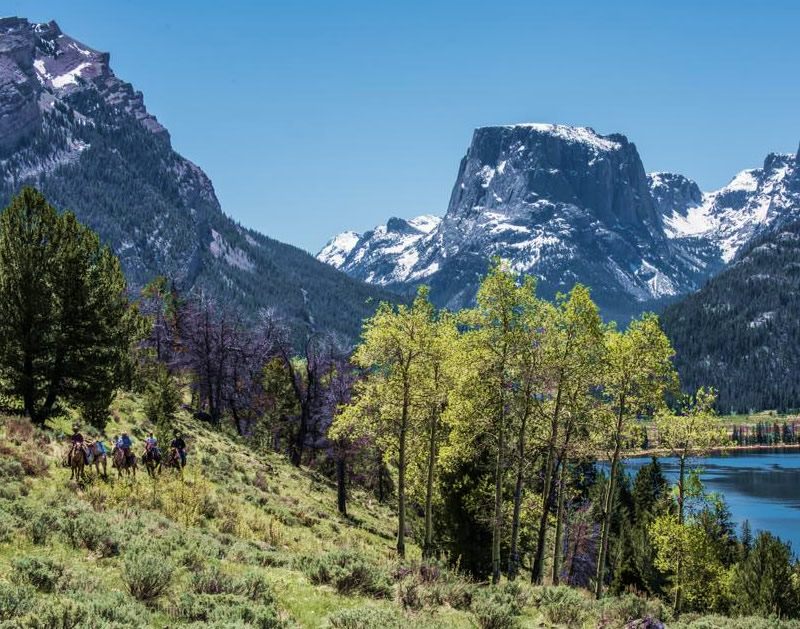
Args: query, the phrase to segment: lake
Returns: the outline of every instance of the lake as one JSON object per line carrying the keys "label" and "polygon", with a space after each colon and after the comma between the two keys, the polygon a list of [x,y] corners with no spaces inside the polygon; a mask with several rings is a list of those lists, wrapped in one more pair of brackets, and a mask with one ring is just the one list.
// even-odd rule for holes
{"label": "lake", "polygon": [[[793,550],[800,556],[800,450],[762,449],[758,450],[740,450],[692,460],[692,466],[700,466],[703,470],[701,477],[707,491],[720,493],[724,498],[738,527],[744,519],[749,519],[754,535],[757,530],[766,530],[786,541],[791,541]],[[671,482],[675,482],[679,471],[679,461],[674,458],[659,458],[663,471]],[[625,460],[626,469],[634,475],[638,468],[649,463],[650,458],[634,458]]]}

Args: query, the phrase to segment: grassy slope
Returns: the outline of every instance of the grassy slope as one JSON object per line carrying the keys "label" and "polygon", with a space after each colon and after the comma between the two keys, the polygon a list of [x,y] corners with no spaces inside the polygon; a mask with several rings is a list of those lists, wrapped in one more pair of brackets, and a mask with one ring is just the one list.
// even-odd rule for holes
{"label": "grassy slope", "polygon": [[[22,438],[9,439],[7,426],[0,424],[1,457],[22,459],[37,451],[43,454],[49,468],[39,476],[26,475],[19,483],[8,484],[2,494],[28,505],[47,505],[53,512],[60,505],[85,502],[110,522],[112,529],[133,518],[161,520],[163,515],[182,536],[195,532],[228,546],[237,541],[252,542],[259,555],[269,554],[271,566],[262,569],[275,594],[282,616],[295,620],[302,627],[324,627],[328,613],[346,607],[366,605],[396,609],[394,601],[339,594],[330,586],[313,586],[300,570],[294,568],[293,559],[302,555],[318,555],[334,549],[353,549],[387,570],[393,561],[394,518],[389,507],[356,492],[348,503],[349,519],[339,516],[335,508],[335,486],[324,476],[290,466],[283,456],[270,453],[256,454],[233,437],[210,431],[182,412],[178,422],[191,438],[189,442],[189,462],[182,483],[176,474],[166,472],[153,482],[140,467],[137,481],[116,481],[116,473],[109,467],[111,483],[94,477],[94,468],[84,489],[69,481],[69,470],[59,464],[66,447],[56,436],[68,432],[73,417],[56,421],[54,432],[37,432],[34,443]],[[45,545],[35,545],[24,531],[0,545],[0,583],[12,574],[12,559],[29,553],[48,555],[64,561],[74,571],[96,576],[101,589],[125,590],[122,577],[123,563],[121,555],[98,559],[92,551],[75,549],[58,535],[50,535]],[[116,400],[106,432],[107,436],[129,429],[136,443],[141,444],[147,424],[141,410],[141,400],[125,393]],[[435,627],[471,627],[467,613],[441,609],[436,612]],[[166,596],[151,606],[154,625],[166,626],[170,621],[168,600],[175,596]],[[187,589],[189,576],[187,569],[178,569],[171,591],[173,595]],[[233,574],[242,569],[240,558],[228,556],[220,563]],[[410,559],[420,557],[418,548],[411,546]],[[414,620],[425,622],[426,613]]]}
{"label": "grassy slope", "polygon": [[[65,449],[64,436],[75,417],[59,419],[52,431],[27,431],[18,419],[0,417],[0,589],[0,627],[3,619],[2,587],[15,579],[15,561],[29,555],[46,557],[66,567],[52,593],[36,592],[35,605],[56,604],[63,599],[112,602],[97,605],[125,609],[130,618],[108,626],[176,627],[190,624],[178,611],[195,575],[214,563],[232,578],[255,574],[268,582],[276,600],[272,604],[278,618],[291,627],[329,627],[328,615],[347,607],[371,607],[397,616],[397,625],[381,623],[383,629],[410,626],[417,628],[508,627],[513,625],[476,623],[492,613],[474,602],[457,610],[441,600],[402,612],[400,593],[413,586],[425,597],[452,587],[475,591],[473,586],[460,580],[456,585],[424,584],[414,577],[413,562],[419,561],[419,548],[410,547],[411,575],[393,582],[390,596],[376,598],[357,593],[341,594],[331,586],[311,583],[302,557],[320,557],[335,549],[352,549],[387,576],[396,572],[399,565],[392,550],[395,520],[389,507],[356,492],[349,501],[350,519],[343,519],[335,510],[335,486],[315,472],[293,469],[282,456],[271,453],[256,454],[233,437],[210,431],[182,412],[178,422],[189,435],[190,460],[183,479],[167,472],[153,482],[141,469],[137,481],[117,481],[113,469],[111,482],[92,477],[83,488],[69,481],[69,471],[59,465]],[[542,605],[543,591],[523,586],[516,600],[527,601],[516,618],[516,627],[569,626],[623,626],[625,620],[652,610],[653,606],[629,613],[630,604],[615,598],[593,605],[585,593],[565,588],[567,599]],[[125,562],[133,547],[143,544],[162,561],[171,561],[176,567],[167,593],[148,603],[139,603],[125,590]],[[128,429],[140,445],[147,426],[138,397],[123,393],[115,402],[107,436]],[[89,523],[103,532],[100,542],[70,542],[70,530],[91,539],[81,528]],[[220,623],[217,627],[246,627],[252,624]],[[584,609],[580,620],[572,615],[576,608]],[[17,518],[9,531],[9,514]],[[368,625],[336,625],[356,629]],[[27,620],[39,613],[34,606]],[[102,541],[111,536],[115,543]]]}

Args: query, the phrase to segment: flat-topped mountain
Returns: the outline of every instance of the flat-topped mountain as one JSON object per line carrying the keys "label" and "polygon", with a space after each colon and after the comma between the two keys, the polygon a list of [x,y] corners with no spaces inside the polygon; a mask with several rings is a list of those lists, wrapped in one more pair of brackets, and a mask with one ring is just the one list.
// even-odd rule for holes
{"label": "flat-topped mountain", "polygon": [[[602,136],[590,128],[548,124],[522,124],[475,129],[470,147],[461,162],[446,212],[440,222],[429,220],[430,230],[393,240],[389,248],[374,241],[385,242],[388,224],[356,238],[339,235],[320,253],[318,258],[367,281],[403,289],[422,282],[431,284],[433,300],[453,308],[472,303],[479,279],[492,255],[507,258],[518,269],[538,277],[541,294],[551,296],[580,282],[592,287],[594,297],[607,315],[624,319],[661,301],[696,289],[723,264],[719,250],[706,239],[667,233],[663,218],[665,204],[671,208],[682,198],[670,187],[661,199],[655,197],[635,145],[619,134]],[[347,243],[331,256],[333,243]],[[691,191],[687,198],[699,198],[699,191]]]}

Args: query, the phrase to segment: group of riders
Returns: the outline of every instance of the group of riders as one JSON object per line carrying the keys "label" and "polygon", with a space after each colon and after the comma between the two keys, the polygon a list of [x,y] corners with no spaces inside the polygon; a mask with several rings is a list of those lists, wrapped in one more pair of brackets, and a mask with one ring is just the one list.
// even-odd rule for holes
{"label": "group of riders", "polygon": [[[126,431],[119,436],[113,436],[111,452],[102,439],[93,440],[85,437],[80,433],[80,426],[73,424],[73,433],[70,438],[70,447],[67,457],[67,464],[71,466],[74,456],[83,456],[83,463],[87,466],[100,459],[109,456],[114,458],[117,452],[122,453],[121,459],[124,467],[134,467],[136,459],[133,449],[133,441]],[[175,431],[169,447],[169,456],[166,463],[179,469],[186,466],[186,442],[179,431]],[[156,437],[150,432],[145,444],[141,457],[142,461],[148,468],[161,466],[163,459]]]}

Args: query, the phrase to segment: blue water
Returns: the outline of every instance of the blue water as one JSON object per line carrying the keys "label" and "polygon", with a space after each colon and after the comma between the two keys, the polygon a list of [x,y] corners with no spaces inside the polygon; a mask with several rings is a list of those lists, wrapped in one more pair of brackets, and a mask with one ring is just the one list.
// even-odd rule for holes
{"label": "blue water", "polygon": [[[800,450],[771,450],[738,451],[692,460],[691,466],[700,466],[703,470],[701,477],[707,491],[717,492],[723,496],[738,527],[744,519],[749,519],[753,531],[766,530],[786,541],[791,541],[794,552],[800,555]],[[679,461],[673,458],[660,458],[663,472],[672,483],[676,480],[679,470]],[[635,458],[625,460],[626,469],[634,475],[638,468],[649,463],[650,458]]]}

